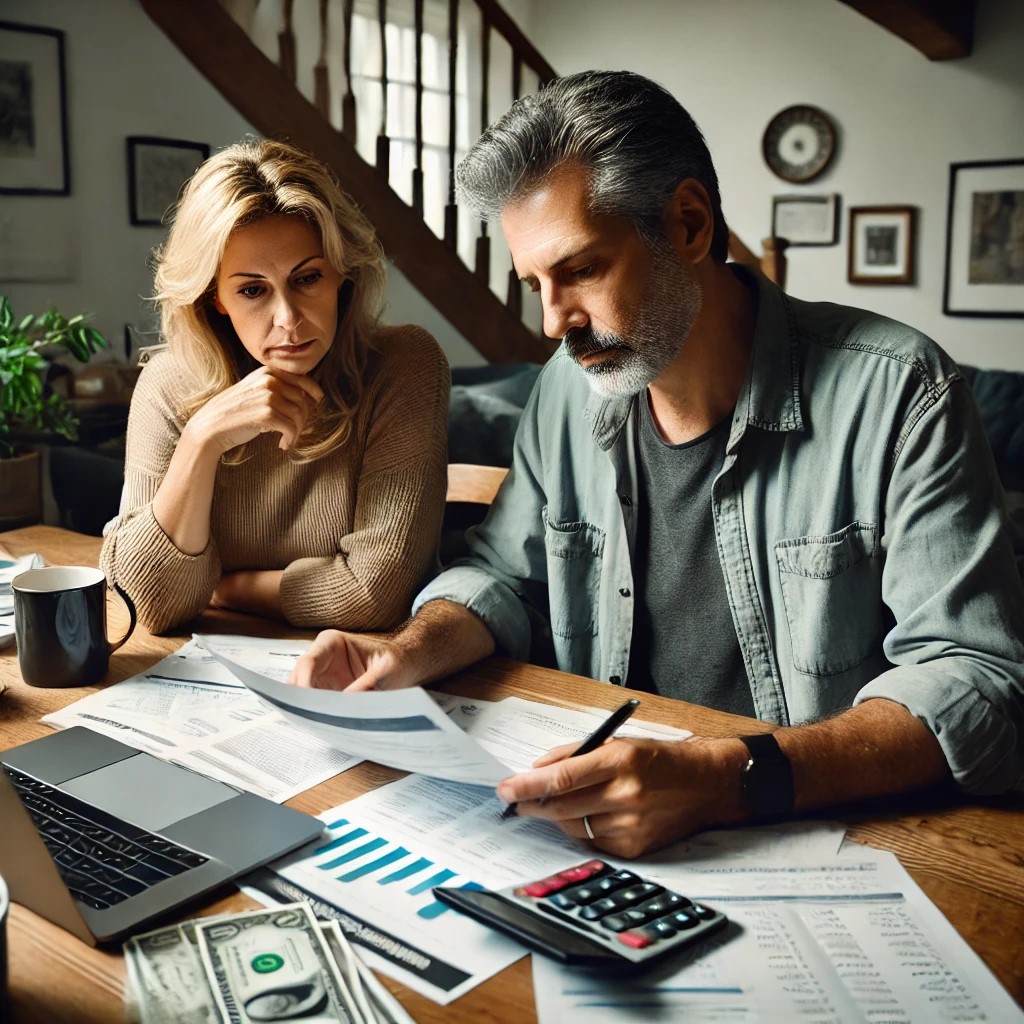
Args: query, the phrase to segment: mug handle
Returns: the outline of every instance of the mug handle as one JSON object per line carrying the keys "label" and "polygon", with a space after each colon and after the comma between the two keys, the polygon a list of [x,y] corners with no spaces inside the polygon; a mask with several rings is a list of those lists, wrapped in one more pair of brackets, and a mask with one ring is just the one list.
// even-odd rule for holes
{"label": "mug handle", "polygon": [[108,641],[108,654],[111,654],[119,648],[129,639],[135,628],[137,623],[137,614],[135,606],[132,600],[129,596],[120,586],[115,583],[113,588],[119,595],[127,606],[130,616],[130,622],[127,631],[120,640],[112,643]]}

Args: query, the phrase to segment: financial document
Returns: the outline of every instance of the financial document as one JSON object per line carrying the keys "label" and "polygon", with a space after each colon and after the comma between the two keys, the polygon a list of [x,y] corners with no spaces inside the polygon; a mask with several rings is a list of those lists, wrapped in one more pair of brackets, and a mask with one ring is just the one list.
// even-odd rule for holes
{"label": "financial document", "polygon": [[[352,942],[367,952],[371,965],[444,1006],[524,955],[525,949],[435,900],[431,890],[436,886],[496,888],[559,870],[590,856],[590,848],[548,823],[529,818],[499,819],[503,806],[492,791],[422,775],[411,775],[323,813],[327,840],[274,864],[274,870],[255,877],[244,891],[265,902],[312,899],[320,916],[334,917]],[[515,698],[489,704],[443,694],[439,699],[454,718],[498,755],[525,766],[532,759],[534,743],[541,751],[588,734],[604,715],[548,707]],[[686,735],[637,722],[630,727],[633,735]]]}
{"label": "financial document", "polygon": [[[317,740],[269,708],[193,640],[145,672],[104,689],[43,718],[53,728],[85,726],[169,761],[280,803],[359,763],[361,759]],[[290,667],[308,645],[308,641],[271,641],[242,637],[224,637],[224,644],[239,659]]]}
{"label": "financial document", "polygon": [[[682,1020],[707,1024],[772,1024],[780,1020],[822,1024],[953,1021],[1007,1024],[1024,1016],[987,968],[907,874],[893,854],[848,845],[832,863],[810,865],[725,862],[720,868],[695,871],[662,864],[662,878],[674,889],[724,911],[730,918],[730,928],[686,956],[638,980],[612,980],[565,969],[544,957],[534,956],[533,973],[539,1024],[627,1024]],[[643,873],[654,876],[656,869],[644,864]]]}
{"label": "financial document", "polygon": [[295,687],[284,682],[291,669],[283,666],[275,674],[242,663],[226,651],[217,636],[196,636],[201,645],[257,695],[291,723],[331,747],[360,758],[368,758],[382,765],[405,771],[425,771],[448,780],[492,786],[510,774],[509,768],[458,727],[422,688],[363,692],[319,690]]}

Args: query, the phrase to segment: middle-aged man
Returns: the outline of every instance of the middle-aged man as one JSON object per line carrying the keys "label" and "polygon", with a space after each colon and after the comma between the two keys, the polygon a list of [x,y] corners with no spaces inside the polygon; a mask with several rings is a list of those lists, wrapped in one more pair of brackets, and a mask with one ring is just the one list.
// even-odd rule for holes
{"label": "middle-aged man", "polygon": [[560,749],[498,786],[498,795],[615,855],[635,856],[699,829],[925,787],[949,777],[975,794],[1003,791],[1021,779],[1024,760],[1024,599],[997,477],[969,389],[952,361],[918,331],[865,311],[791,299],[756,274],[726,262],[727,236],[714,169],[703,138],[688,113],[663,89],[637,74],[592,72],[565,78],[518,102],[480,138],[458,170],[461,195],[485,216],[500,216],[518,274],[542,298],[545,333],[564,342],[543,370],[522,419],[510,473],[483,526],[469,534],[471,557],[438,576],[417,598],[412,619],[388,640],[323,632],[295,670],[297,684],[354,689],[402,687],[432,682],[497,650],[519,659],[552,657],[558,668],[778,723],[771,739],[615,740],[577,759]]}

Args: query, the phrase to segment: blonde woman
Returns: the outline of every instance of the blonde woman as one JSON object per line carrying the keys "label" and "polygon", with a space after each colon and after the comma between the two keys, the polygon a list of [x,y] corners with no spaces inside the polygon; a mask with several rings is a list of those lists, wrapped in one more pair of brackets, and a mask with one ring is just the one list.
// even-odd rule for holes
{"label": "blonde woman", "polygon": [[430,335],[415,327],[385,327],[378,323],[386,281],[382,254],[371,226],[320,162],[291,146],[271,141],[247,141],[227,148],[201,165],[180,199],[168,238],[156,255],[155,293],[168,350],[146,365],[133,396],[128,427],[125,480],[119,515],[107,527],[100,561],[106,575],[130,592],[148,629],[163,632],[194,617],[209,604],[285,620],[294,626],[378,630],[393,627],[407,615],[412,596],[434,566],[445,492],[449,374],[444,355]]}

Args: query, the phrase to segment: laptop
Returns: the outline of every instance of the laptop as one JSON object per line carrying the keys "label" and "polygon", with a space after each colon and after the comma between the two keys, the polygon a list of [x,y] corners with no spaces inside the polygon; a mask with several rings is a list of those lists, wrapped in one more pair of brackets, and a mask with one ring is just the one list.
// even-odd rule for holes
{"label": "laptop", "polygon": [[86,728],[76,727],[0,752],[0,820],[4,836],[0,846],[0,873],[7,881],[11,898],[92,945],[118,939],[241,875],[319,837],[323,826],[318,819],[172,764]]}

